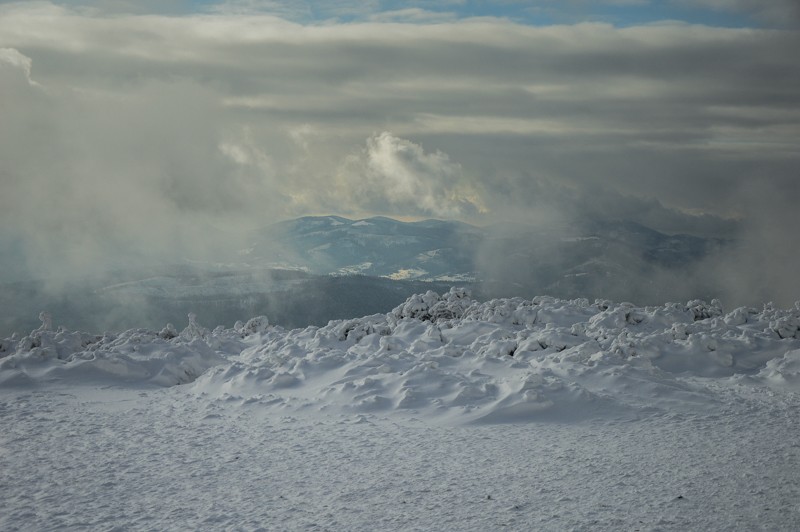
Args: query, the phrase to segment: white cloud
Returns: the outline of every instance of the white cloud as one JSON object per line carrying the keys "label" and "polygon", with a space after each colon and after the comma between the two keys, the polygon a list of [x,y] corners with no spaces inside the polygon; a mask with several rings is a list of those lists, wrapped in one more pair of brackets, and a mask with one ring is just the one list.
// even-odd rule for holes
{"label": "white cloud", "polygon": [[486,210],[479,194],[466,180],[459,165],[451,161],[447,154],[437,151],[425,152],[422,146],[395,136],[388,131],[368,137],[365,148],[361,153],[348,157],[337,174],[333,193],[341,198],[343,205],[353,205],[367,211],[405,216],[436,216],[446,218],[468,218]]}
{"label": "white cloud", "polygon": [[0,65],[5,65],[0,67],[19,69],[24,75],[29,84],[34,84],[30,77],[31,71],[31,64],[32,62],[30,58],[22,54],[17,50],[13,48],[0,48]]}

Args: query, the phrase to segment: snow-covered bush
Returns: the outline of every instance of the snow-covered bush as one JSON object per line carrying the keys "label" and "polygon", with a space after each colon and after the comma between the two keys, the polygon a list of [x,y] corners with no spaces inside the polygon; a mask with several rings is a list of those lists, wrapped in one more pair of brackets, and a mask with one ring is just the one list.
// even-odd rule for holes
{"label": "snow-covered bush", "polygon": [[784,316],[769,322],[769,328],[778,334],[779,337],[783,339],[790,338],[797,338],[798,332],[800,328],[800,317],[796,316]]}
{"label": "snow-covered bush", "polygon": [[719,300],[713,299],[710,304],[702,300],[694,300],[687,302],[686,307],[693,315],[694,321],[698,321],[712,318],[724,315],[723,314],[722,306]]}
{"label": "snow-covered bush", "polygon": [[159,332],[158,336],[166,340],[170,340],[174,338],[178,337],[178,333],[173,324],[169,323]]}
{"label": "snow-covered bush", "polygon": [[180,336],[187,340],[198,339],[203,339],[209,337],[209,331],[197,323],[197,316],[193,313],[188,314],[189,325],[181,332]]}
{"label": "snow-covered bush", "polygon": [[408,300],[394,309],[390,314],[395,322],[407,318],[433,322],[463,318],[465,312],[474,302],[470,297],[469,292],[463,288],[453,287],[446,293],[441,296],[430,290],[424,294],[411,296]]}
{"label": "snow-covered bush", "polygon": [[268,318],[264,314],[250,319],[244,324],[238,320],[234,326],[234,328],[243,338],[251,335],[265,332],[269,330],[270,324]]}
{"label": "snow-covered bush", "polygon": [[351,341],[357,343],[366,336],[377,333],[382,336],[387,336],[392,332],[390,327],[385,323],[376,322],[376,320],[369,318],[360,318],[362,319],[344,320],[333,326],[335,334],[339,341]]}

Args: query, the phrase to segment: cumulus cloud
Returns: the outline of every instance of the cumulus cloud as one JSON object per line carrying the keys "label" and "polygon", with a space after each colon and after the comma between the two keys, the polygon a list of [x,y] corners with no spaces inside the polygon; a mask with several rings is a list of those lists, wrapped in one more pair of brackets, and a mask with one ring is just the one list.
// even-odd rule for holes
{"label": "cumulus cloud", "polygon": [[404,216],[431,216],[460,219],[469,219],[485,211],[480,194],[467,181],[459,165],[451,161],[447,154],[440,151],[425,152],[422,146],[395,136],[388,131],[368,137],[365,148],[361,153],[348,157],[337,173],[333,191],[334,195],[341,197],[342,205],[354,204],[365,211]]}

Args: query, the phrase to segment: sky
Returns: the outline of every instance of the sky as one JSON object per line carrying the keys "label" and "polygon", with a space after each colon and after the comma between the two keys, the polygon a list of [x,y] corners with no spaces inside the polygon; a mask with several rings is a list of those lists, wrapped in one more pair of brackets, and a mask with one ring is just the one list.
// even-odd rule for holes
{"label": "sky", "polygon": [[598,216],[630,218],[667,232],[727,234],[731,220],[743,221],[744,234],[787,272],[798,263],[786,247],[796,241],[800,126],[800,8],[795,0],[443,1],[305,1],[255,0],[69,1],[0,2],[0,239],[27,270],[87,272],[116,256],[212,255],[219,241],[280,219],[309,214],[385,215],[403,218],[453,218],[481,225],[516,219],[538,224],[584,212]]}

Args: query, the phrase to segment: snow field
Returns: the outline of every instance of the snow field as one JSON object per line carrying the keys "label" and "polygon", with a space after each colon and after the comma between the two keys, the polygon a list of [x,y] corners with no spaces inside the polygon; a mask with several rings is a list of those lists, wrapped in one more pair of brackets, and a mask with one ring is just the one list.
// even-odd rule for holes
{"label": "snow field", "polygon": [[661,414],[632,422],[608,421],[447,426],[359,414],[331,419],[270,415],[259,405],[236,406],[200,400],[176,387],[138,390],[76,386],[0,394],[0,417],[6,429],[0,437],[0,501],[2,530],[86,529],[181,530],[709,530],[794,530],[800,513],[797,481],[800,428],[794,415],[751,405],[740,415]]}
{"label": "snow field", "polygon": [[642,308],[623,303],[546,298],[475,301],[456,289],[440,296],[431,292],[413,297],[389,313],[287,331],[259,317],[231,328],[204,329],[192,315],[187,329],[139,330],[97,335],[54,329],[45,313],[40,330],[0,341],[0,507],[0,530],[56,529],[433,530],[795,530],[800,519],[800,425],[797,419],[800,378],[800,309],[736,309],[725,314],[719,303],[694,302]]}

